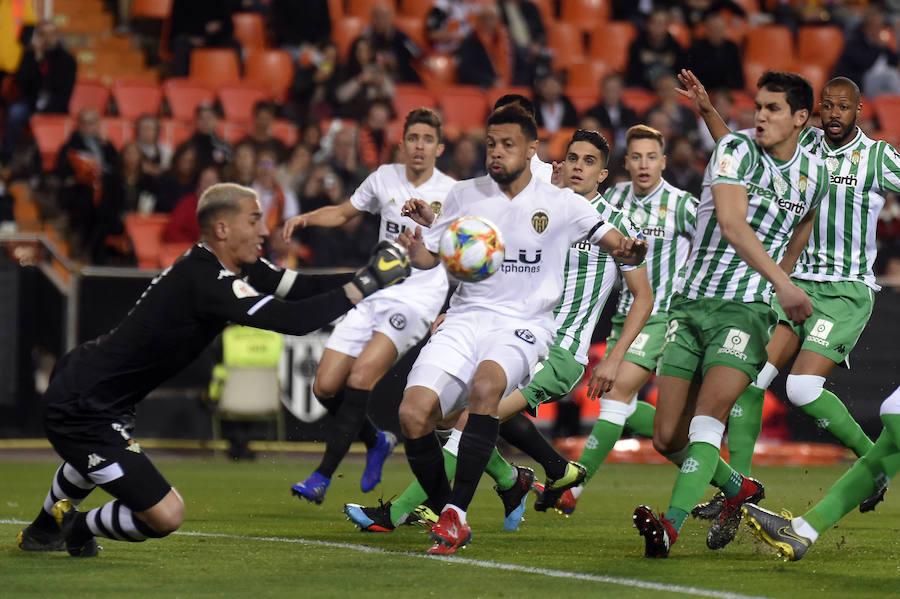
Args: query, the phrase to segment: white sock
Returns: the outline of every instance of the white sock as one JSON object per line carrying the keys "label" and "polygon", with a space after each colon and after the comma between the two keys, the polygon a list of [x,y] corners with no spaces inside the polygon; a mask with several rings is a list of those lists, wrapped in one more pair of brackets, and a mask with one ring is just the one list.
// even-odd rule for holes
{"label": "white sock", "polygon": [[459,518],[461,524],[466,524],[466,512],[460,508],[452,504],[447,504],[442,511],[442,514],[448,510],[454,510],[457,514]]}
{"label": "white sock", "polygon": [[574,498],[578,500],[578,498],[584,489],[584,485],[578,485],[578,486],[571,488],[571,492]]}
{"label": "white sock", "polygon": [[810,540],[811,543],[816,541],[819,534],[812,526],[801,517],[796,517],[791,520],[791,524],[797,534]]}

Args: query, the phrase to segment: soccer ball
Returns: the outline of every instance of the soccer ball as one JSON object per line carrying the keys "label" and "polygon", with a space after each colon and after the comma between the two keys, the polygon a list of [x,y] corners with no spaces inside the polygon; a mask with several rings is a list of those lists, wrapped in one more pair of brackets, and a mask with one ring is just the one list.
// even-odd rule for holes
{"label": "soccer ball", "polygon": [[499,269],[504,259],[504,247],[500,232],[489,220],[480,217],[468,216],[458,219],[449,225],[442,235],[440,241],[440,255],[449,274],[462,281],[473,282],[484,280]]}

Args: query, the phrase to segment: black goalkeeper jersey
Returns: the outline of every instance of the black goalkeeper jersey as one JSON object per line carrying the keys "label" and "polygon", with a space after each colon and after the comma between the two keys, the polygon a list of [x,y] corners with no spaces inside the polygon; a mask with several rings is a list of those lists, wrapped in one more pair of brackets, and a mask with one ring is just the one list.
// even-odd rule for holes
{"label": "black goalkeeper jersey", "polygon": [[228,270],[207,247],[199,243],[153,280],[123,321],[109,333],[80,345],[62,358],[55,369],[45,396],[45,418],[57,432],[75,431],[111,421],[133,422],[135,406],[152,390],[192,362],[229,322],[295,335],[302,335],[323,326],[353,307],[340,285],[351,280],[353,275],[300,275],[295,271],[281,269],[261,259],[239,274]]}

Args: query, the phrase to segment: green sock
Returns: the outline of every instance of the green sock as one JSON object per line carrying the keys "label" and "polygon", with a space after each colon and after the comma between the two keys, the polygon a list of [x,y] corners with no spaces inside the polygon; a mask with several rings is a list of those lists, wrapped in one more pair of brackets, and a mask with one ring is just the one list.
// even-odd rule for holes
{"label": "green sock", "polygon": [[670,506],[665,515],[675,526],[676,531],[680,530],[688,513],[699,502],[710,483],[717,466],[716,460],[719,459],[719,450],[714,445],[704,442],[692,442],[689,447],[688,455],[683,462],[674,486],[670,502]]}
{"label": "green sock", "polygon": [[[413,481],[402,494],[391,502],[390,515],[392,523],[396,526],[403,517],[409,514],[417,507],[426,501],[428,495],[414,477]],[[443,451],[445,471],[451,482],[455,475],[457,463],[457,457],[446,450]]]}
{"label": "green sock", "polygon": [[608,455],[622,434],[623,426],[600,418],[595,423],[593,428],[586,441],[584,450],[578,460],[585,468],[587,473],[585,483],[592,478]]}
{"label": "green sock", "polygon": [[[894,441],[890,431],[883,431],[869,452],[858,460],[854,464],[830,489],[825,497],[802,517],[820,534],[826,531],[873,493],[895,475],[900,464],[896,457],[900,450]],[[892,470],[886,472],[886,466]]]}
{"label": "green sock", "polygon": [[655,408],[653,405],[643,401],[637,401],[637,406],[635,411],[626,421],[625,426],[635,434],[645,438],[652,438],[653,434],[653,423],[655,416]]}
{"label": "green sock", "polygon": [[881,418],[884,428],[891,436],[894,443],[897,447],[900,447],[900,414],[883,414]]}
{"label": "green sock", "polygon": [[815,419],[820,427],[824,429],[850,449],[859,457],[865,455],[873,445],[872,441],[868,438],[856,421],[851,417],[845,405],[831,392],[823,389],[818,398],[810,403],[800,407],[803,411]]}
{"label": "green sock", "polygon": [[500,490],[509,490],[515,483],[518,476],[517,470],[507,461],[501,456],[495,447],[492,453],[485,470],[496,482]]}
{"label": "green sock", "polygon": [[728,423],[728,436],[729,462],[732,468],[745,475],[750,476],[754,447],[761,430],[765,390],[751,384],[744,391],[737,400],[731,411]]}
{"label": "green sock", "polygon": [[744,476],[721,458],[719,457],[711,482],[715,486],[722,490],[726,497],[730,498],[736,496],[740,491],[743,482]]}

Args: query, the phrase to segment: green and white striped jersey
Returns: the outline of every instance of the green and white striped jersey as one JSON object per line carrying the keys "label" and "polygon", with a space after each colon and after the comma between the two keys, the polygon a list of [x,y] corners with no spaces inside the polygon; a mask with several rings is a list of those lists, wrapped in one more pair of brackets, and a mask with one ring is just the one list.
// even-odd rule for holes
{"label": "green and white striped jersey", "polygon": [[[579,363],[586,365],[592,334],[617,277],[617,269],[630,270],[638,267],[617,264],[610,255],[588,241],[584,240],[571,246],[565,261],[563,293],[554,311],[557,334],[555,344],[571,353]],[[637,231],[620,211],[610,205],[598,194],[590,203],[595,207],[605,221],[612,224],[628,237],[636,237]]]}
{"label": "green and white striped jersey", "polygon": [[900,158],[894,148],[884,141],[876,141],[868,137],[859,128],[853,140],[836,150],[827,144],[822,129],[809,127],[801,134],[800,144],[824,161],[829,174],[830,190],[822,203],[808,244],[801,255],[792,274],[796,278],[813,281],[860,281],[875,290],[879,290],[872,268],[877,254],[876,241],[877,219],[885,201],[884,192],[900,192]]}
{"label": "green and white striped jersey", "polygon": [[[698,200],[689,193],[661,180],[658,186],[644,197],[636,196],[631,182],[620,183],[606,191],[605,198],[610,204],[623,212],[643,236],[648,245],[646,259],[649,279],[654,296],[653,315],[667,312],[679,272],[686,262],[692,238],[695,232]],[[626,314],[633,301],[633,296],[624,284],[617,309],[620,314]]]}
{"label": "green and white striped jersey", "polygon": [[771,284],[745,262],[723,237],[715,215],[712,187],[717,184],[733,184],[746,187],[748,202],[747,222],[754,231],[769,256],[776,262],[781,260],[793,230],[807,213],[817,208],[828,191],[828,175],[823,161],[798,145],[794,155],[786,162],[779,164],[758,145],[752,130],[728,134],[720,139],[706,169],[697,217],[697,225],[681,288],[686,297],[693,299],[702,297],[734,300],[742,302],[771,302]]}

